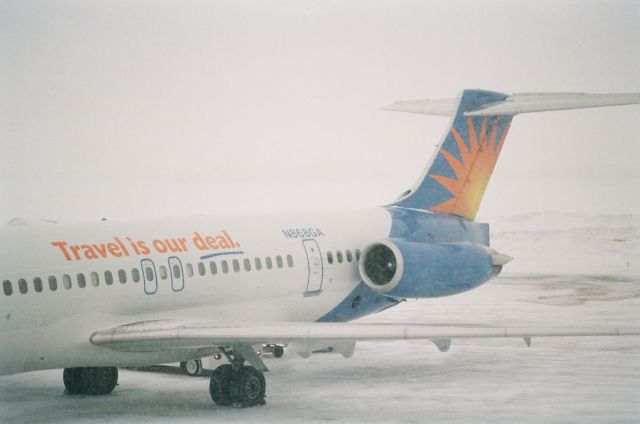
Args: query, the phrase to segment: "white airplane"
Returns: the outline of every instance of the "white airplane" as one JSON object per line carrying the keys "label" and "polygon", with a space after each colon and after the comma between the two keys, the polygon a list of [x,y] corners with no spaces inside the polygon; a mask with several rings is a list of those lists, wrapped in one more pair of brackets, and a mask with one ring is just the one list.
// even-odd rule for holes
{"label": "white airplane", "polygon": [[455,99],[396,103],[387,109],[453,117],[436,154],[414,187],[388,206],[352,211],[266,216],[169,219],[155,221],[28,225],[19,221],[0,229],[1,308],[0,327],[0,375],[64,367],[63,381],[68,393],[108,394],[116,387],[119,367],[187,361],[218,353],[230,362],[216,368],[210,381],[210,397],[219,405],[250,406],[264,404],[266,367],[254,348],[264,344],[283,344],[303,355],[327,346],[349,357],[357,340],[426,339],[445,352],[453,338],[520,337],[529,345],[531,337],[556,336],[640,335],[640,328],[587,328],[567,327],[527,328],[436,326],[425,324],[359,324],[346,322],[395,306],[404,299],[448,296],[472,289],[495,277],[511,258],[490,248],[488,224],[473,222],[513,117],[517,113],[640,103],[640,94],[506,94],[466,89]]}

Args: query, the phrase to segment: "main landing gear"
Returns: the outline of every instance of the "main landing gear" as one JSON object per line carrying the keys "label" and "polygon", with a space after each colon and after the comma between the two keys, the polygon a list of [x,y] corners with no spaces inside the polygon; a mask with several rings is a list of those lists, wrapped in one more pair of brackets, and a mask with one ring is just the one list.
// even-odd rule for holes
{"label": "main landing gear", "polygon": [[226,356],[230,363],[222,365],[215,369],[211,378],[209,390],[212,399],[217,405],[226,406],[247,407],[265,404],[265,396],[266,384],[263,372],[258,370],[253,366],[244,365],[245,358],[236,348],[232,354],[221,348],[221,352]]}
{"label": "main landing gear", "polygon": [[110,393],[116,387],[118,379],[118,371],[116,367],[84,367],[80,368],[65,368],[63,372],[63,382],[69,394],[81,394],[102,395]]}

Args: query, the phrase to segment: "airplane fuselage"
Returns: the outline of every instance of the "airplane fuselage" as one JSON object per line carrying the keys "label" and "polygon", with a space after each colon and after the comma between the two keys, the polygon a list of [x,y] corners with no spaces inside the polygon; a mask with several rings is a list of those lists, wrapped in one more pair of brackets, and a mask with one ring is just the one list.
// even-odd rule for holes
{"label": "airplane fuselage", "polygon": [[[0,296],[3,311],[0,327],[0,374],[7,374],[42,369],[87,366],[133,366],[185,360],[185,356],[196,358],[208,352],[194,350],[185,355],[185,351],[147,352],[116,352],[92,345],[88,340],[94,331],[133,322],[165,319],[231,322],[279,322],[348,321],[395,305],[400,299],[363,289],[358,264],[362,250],[377,240],[392,237],[418,242],[469,242],[488,245],[488,226],[451,216],[397,208],[376,208],[363,210],[289,215],[224,217],[199,217],[136,222],[107,221],[78,224],[44,223],[6,226],[2,228],[0,264],[4,289]],[[454,288],[443,295],[464,291],[470,287]]]}

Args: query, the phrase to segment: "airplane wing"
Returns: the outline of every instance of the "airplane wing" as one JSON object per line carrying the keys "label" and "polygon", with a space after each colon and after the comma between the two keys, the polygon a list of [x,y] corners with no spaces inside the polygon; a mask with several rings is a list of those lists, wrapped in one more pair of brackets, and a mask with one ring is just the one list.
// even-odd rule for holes
{"label": "airplane wing", "polygon": [[328,346],[334,344],[354,343],[358,341],[425,340],[433,341],[442,352],[448,350],[452,338],[521,338],[529,345],[532,337],[633,336],[640,336],[640,328],[551,327],[538,328],[518,327],[506,327],[474,325],[385,324],[335,323],[304,323],[300,322],[284,323],[231,324],[227,323],[205,322],[143,321],[96,332],[89,337],[92,344],[117,351],[140,352],[154,352],[171,349],[185,349],[240,345],[257,345],[271,343],[306,343],[311,344],[324,343]]}

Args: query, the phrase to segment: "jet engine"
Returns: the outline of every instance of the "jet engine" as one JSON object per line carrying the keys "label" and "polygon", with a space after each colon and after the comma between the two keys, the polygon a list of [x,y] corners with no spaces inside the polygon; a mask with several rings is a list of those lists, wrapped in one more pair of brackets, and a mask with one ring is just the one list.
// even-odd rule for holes
{"label": "jet engine", "polygon": [[360,275],[365,283],[376,292],[395,297],[406,298],[438,297],[459,293],[477,287],[499,273],[503,265],[513,258],[498,253],[489,247],[468,242],[440,243],[428,242],[430,243],[410,242],[399,239],[384,239],[369,246],[365,249],[359,264]]}

